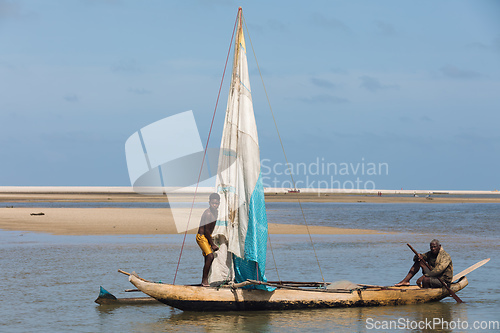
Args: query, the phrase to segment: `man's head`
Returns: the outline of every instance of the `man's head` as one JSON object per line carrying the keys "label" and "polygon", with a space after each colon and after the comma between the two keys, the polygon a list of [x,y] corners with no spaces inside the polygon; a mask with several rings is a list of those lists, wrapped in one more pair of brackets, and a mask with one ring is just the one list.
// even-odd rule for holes
{"label": "man's head", "polygon": [[212,193],[209,198],[209,205],[211,210],[215,210],[215,212],[218,208],[220,203],[220,195],[217,193]]}
{"label": "man's head", "polygon": [[441,245],[439,241],[440,240],[434,239],[430,242],[430,249],[433,254],[436,255],[438,254],[441,248]]}

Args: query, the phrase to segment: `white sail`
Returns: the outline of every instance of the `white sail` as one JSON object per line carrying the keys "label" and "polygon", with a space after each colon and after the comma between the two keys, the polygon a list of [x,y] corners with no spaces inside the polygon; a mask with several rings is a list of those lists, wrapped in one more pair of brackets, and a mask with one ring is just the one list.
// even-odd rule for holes
{"label": "white sail", "polygon": [[216,186],[221,198],[217,222],[213,235],[220,248],[215,254],[215,258],[209,279],[210,282],[234,279],[239,280],[248,278],[261,280],[265,280],[264,272],[267,241],[267,222],[260,166],[260,155],[257,131],[253,108],[247,62],[246,49],[241,20],[241,10],[240,10],[232,77],[227,107],[220,153]]}

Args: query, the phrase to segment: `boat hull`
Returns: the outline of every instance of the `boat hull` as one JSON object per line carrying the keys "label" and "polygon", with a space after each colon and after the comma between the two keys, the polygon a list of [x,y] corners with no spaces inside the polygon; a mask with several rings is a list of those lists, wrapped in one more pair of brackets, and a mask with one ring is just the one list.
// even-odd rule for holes
{"label": "boat hull", "polygon": [[[130,276],[129,281],[144,293],[167,305],[186,311],[241,311],[264,310],[283,310],[344,307],[356,307],[398,305],[421,303],[438,301],[450,295],[445,288],[422,289],[417,286],[395,287],[374,287],[348,292],[332,292],[283,289],[279,288],[271,292],[253,289],[239,289],[173,285],[149,282],[135,276]],[[469,283],[465,277],[450,286],[455,293],[464,288]]]}

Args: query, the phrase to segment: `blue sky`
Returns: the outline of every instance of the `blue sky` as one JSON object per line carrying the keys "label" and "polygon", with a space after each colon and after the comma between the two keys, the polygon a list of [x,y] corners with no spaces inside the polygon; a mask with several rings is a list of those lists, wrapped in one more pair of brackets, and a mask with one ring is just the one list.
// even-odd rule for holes
{"label": "blue sky", "polygon": [[[500,189],[500,131],[500,1],[462,1],[139,1],[111,0],[19,1],[0,0],[0,186],[129,186],[124,147],[126,139],[140,128],[163,118],[188,110],[193,110],[202,141],[206,141],[238,5],[242,8],[288,157],[292,165],[312,166],[313,172],[296,175],[295,180],[310,181],[347,181],[381,189],[456,189],[487,190]],[[253,56],[248,56],[262,158],[279,172],[284,159]],[[226,79],[222,92],[210,146],[219,146],[228,88]],[[387,172],[361,174],[357,165],[369,167],[369,163],[388,165]],[[338,166],[337,173],[314,173],[314,165],[319,162]],[[350,167],[348,174],[339,172],[344,164]]]}

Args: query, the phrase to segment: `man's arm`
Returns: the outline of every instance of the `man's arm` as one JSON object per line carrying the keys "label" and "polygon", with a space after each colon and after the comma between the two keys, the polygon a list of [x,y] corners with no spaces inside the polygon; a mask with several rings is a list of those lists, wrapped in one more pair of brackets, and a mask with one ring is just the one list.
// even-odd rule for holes
{"label": "man's arm", "polygon": [[427,254],[429,253],[421,254],[419,253],[418,255],[414,255],[413,261],[415,262],[420,260],[424,260],[427,261]]}
{"label": "man's arm", "polygon": [[428,273],[423,275],[425,275],[431,277],[436,277],[442,275],[442,274],[449,265],[451,262],[451,258],[448,254],[442,255],[444,254],[440,253],[437,258],[435,267]]}

